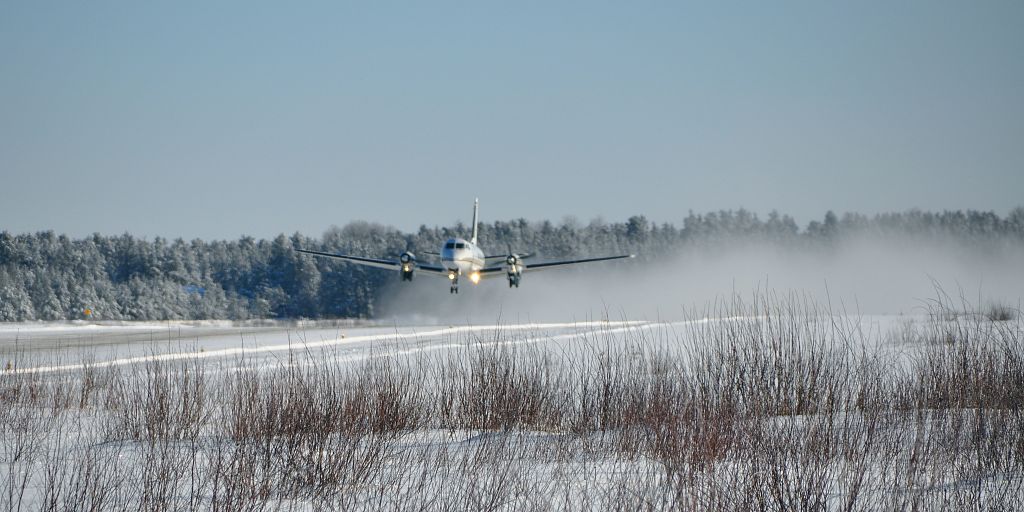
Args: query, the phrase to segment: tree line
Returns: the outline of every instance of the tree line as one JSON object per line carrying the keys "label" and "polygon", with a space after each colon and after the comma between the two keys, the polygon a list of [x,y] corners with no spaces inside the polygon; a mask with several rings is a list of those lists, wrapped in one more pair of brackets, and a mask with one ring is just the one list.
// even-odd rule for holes
{"label": "tree line", "polygon": [[[145,239],[126,234],[75,239],[49,231],[26,234],[0,233],[0,321],[67,320],[88,318],[100,320],[163,320],[291,318],[372,318],[384,283],[398,277],[390,272],[295,253],[294,248],[391,258],[405,251],[435,251],[445,239],[468,234],[469,226],[421,227],[412,234],[374,223],[352,222],[343,227],[332,227],[318,239],[297,233],[268,240],[245,236],[233,241]],[[968,243],[1024,243],[1024,208],[1018,207],[1004,217],[985,211],[903,212],[868,216],[852,213],[839,216],[831,212],[801,229],[792,217],[773,212],[764,219],[744,209],[695,214],[691,211],[679,226],[670,223],[654,224],[638,214],[621,223],[596,219],[584,224],[570,217],[561,222],[514,220],[480,224],[480,245],[493,251],[539,252],[538,258],[581,257],[634,252],[649,261],[674,251],[745,241],[808,247],[827,247],[846,238],[859,236],[944,237]]]}

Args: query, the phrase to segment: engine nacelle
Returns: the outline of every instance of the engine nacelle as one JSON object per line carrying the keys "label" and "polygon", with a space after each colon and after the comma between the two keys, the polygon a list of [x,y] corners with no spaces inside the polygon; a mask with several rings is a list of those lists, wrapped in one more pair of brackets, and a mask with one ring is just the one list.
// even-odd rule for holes
{"label": "engine nacelle", "polygon": [[518,255],[513,253],[506,258],[507,268],[506,266],[508,280],[510,288],[514,286],[518,288],[520,283],[523,269],[522,260]]}
{"label": "engine nacelle", "polygon": [[399,259],[401,266],[401,271],[402,281],[411,281],[416,267],[416,258],[413,252],[407,251],[400,255]]}

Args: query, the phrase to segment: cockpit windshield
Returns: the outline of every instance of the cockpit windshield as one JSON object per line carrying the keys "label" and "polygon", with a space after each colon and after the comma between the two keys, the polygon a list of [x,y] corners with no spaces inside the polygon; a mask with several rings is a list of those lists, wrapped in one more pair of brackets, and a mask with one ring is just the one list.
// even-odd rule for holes
{"label": "cockpit windshield", "polygon": [[456,245],[455,242],[447,242],[445,246],[445,249],[455,249]]}
{"label": "cockpit windshield", "polygon": [[465,243],[460,243],[462,242],[458,243],[457,242],[456,247],[458,249],[464,249],[465,247]]}

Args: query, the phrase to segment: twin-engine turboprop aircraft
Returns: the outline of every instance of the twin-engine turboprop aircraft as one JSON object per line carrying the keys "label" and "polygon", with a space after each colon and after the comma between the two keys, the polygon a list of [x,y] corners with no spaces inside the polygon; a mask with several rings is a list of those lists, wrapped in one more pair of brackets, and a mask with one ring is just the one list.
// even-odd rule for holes
{"label": "twin-engine turboprop aircraft", "polygon": [[[460,276],[466,275],[473,284],[478,284],[481,279],[503,275],[507,277],[510,288],[514,286],[518,288],[523,273],[527,272],[574,264],[628,258],[633,258],[633,254],[571,260],[553,261],[526,265],[523,261],[533,255],[513,253],[510,248],[508,254],[496,255],[487,255],[477,246],[479,201],[475,200],[474,208],[471,239],[453,238],[446,241],[438,253],[426,253],[440,257],[440,265],[418,261],[414,253],[407,251],[402,253],[397,260],[369,258],[357,256],[296,249],[299,252],[318,256],[335,258],[358,264],[400,271],[402,281],[411,281],[416,270],[432,275],[447,276],[450,282],[450,293],[458,293]],[[488,261],[496,262],[488,265]]]}

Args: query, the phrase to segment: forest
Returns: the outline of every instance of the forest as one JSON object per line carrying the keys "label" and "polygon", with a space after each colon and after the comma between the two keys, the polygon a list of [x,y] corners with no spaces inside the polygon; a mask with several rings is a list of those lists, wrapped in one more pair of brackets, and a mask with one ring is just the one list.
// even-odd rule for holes
{"label": "forest", "polygon": [[[169,240],[159,237],[149,240],[126,233],[114,236],[96,234],[78,240],[49,231],[26,234],[0,233],[0,321],[115,320],[203,320],[373,318],[383,283],[399,277],[390,272],[295,253],[296,248],[378,257],[395,257],[403,251],[434,251],[446,238],[468,234],[469,226],[421,227],[413,234],[385,226],[361,221],[329,229],[317,239],[298,233],[257,240],[246,235],[236,240]],[[652,223],[640,214],[611,224],[599,219],[584,223],[568,217],[561,222],[514,220],[480,224],[480,246],[493,251],[536,251],[538,259],[636,253],[641,261],[652,262],[678,251],[753,242],[818,250],[840,250],[843,240],[866,236],[952,240],[965,244],[1024,244],[1024,207],[1018,207],[1003,217],[993,212],[973,211],[926,212],[918,210],[872,215],[828,213],[802,228],[790,216],[772,212],[764,219],[744,209],[686,215],[681,225]]]}

